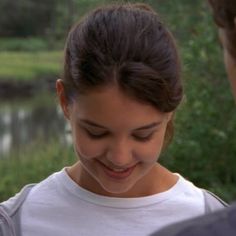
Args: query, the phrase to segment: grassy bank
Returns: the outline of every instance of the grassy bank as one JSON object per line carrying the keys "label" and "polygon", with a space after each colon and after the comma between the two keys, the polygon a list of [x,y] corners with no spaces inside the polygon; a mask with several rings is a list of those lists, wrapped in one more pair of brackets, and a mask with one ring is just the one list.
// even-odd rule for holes
{"label": "grassy bank", "polygon": [[62,51],[52,51],[46,52],[48,51],[34,52],[22,52],[4,51],[0,51],[0,80],[9,81],[27,81],[32,80],[36,78],[51,76],[55,76],[59,74],[60,69],[62,61]]}

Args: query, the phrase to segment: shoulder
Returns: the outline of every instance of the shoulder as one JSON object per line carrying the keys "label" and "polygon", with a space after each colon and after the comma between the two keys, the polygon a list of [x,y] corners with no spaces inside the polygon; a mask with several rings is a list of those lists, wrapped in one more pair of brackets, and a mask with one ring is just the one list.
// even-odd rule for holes
{"label": "shoulder", "polygon": [[19,214],[20,210],[19,210],[27,197],[29,193],[35,185],[36,184],[30,184],[25,186],[22,190],[13,197],[4,202],[0,203],[0,235],[2,236],[6,236],[17,235],[14,233],[18,232],[19,225],[20,223],[19,218]]}
{"label": "shoulder", "polygon": [[34,187],[30,192],[27,197],[26,202],[25,200],[24,206],[28,204],[34,203],[35,204],[44,202],[48,201],[52,201],[53,203],[53,198],[57,196],[58,196],[58,192],[59,190],[58,186],[59,184],[58,176],[59,178],[62,172],[56,172],[54,173],[36,185]]}
{"label": "shoulder", "polygon": [[[192,217],[196,217],[196,216],[204,214],[205,211],[204,198],[202,190],[194,185],[194,184],[187,180],[185,178],[178,174],[179,178],[176,184],[168,191],[165,193],[168,193],[167,198],[168,201],[163,202],[165,203],[164,208],[167,204],[171,204],[171,211],[173,211],[177,212],[181,215],[185,214],[185,219]],[[168,211],[170,211],[170,209],[168,206]]]}
{"label": "shoulder", "polygon": [[202,189],[204,197],[205,203],[205,212],[208,213],[224,208],[228,206],[228,204],[219,197],[213,193],[207,190],[203,189]]}
{"label": "shoulder", "polygon": [[178,186],[179,190],[182,194],[181,198],[182,197],[184,197],[186,201],[188,199],[194,202],[198,202],[203,204],[204,202],[204,196],[201,188],[199,188],[196,186],[191,182],[180,175],[178,173],[179,177]]}
{"label": "shoulder", "polygon": [[0,204],[0,208],[3,210],[10,216],[14,215],[17,210],[22,206],[29,197],[30,196],[36,191],[38,194],[38,191],[43,193],[49,189],[53,188],[53,180],[54,174],[53,174],[47,178],[39,183],[37,183],[29,184],[23,187],[16,195],[1,203]]}
{"label": "shoulder", "polygon": [[186,178],[179,174],[177,174],[179,178],[178,183],[179,184],[179,188],[183,189],[182,190],[182,192],[183,192],[188,195],[192,195],[201,194],[200,188],[199,188],[196,186],[190,181],[186,179]]}
{"label": "shoulder", "polygon": [[164,235],[173,236],[189,236],[187,235],[195,236],[199,235],[204,236],[211,236],[216,235],[216,232],[221,232],[223,233],[219,235],[224,235],[231,236],[236,235],[236,229],[234,225],[234,223],[236,220],[236,204],[233,205],[224,209],[222,209],[213,213],[209,214],[189,220],[169,226],[160,231],[153,234],[151,235],[154,236],[160,236]]}
{"label": "shoulder", "polygon": [[180,176],[181,183],[180,187],[181,186],[183,192],[186,197],[192,199],[192,201],[202,203],[204,207],[204,213],[209,213],[226,207],[229,205],[225,202],[219,197],[213,193],[205,189],[200,188],[196,186],[191,182],[185,179],[184,177]]}
{"label": "shoulder", "polygon": [[50,176],[41,182],[36,184],[29,184],[22,188],[22,190],[14,196],[5,201],[0,203],[0,235],[7,236],[15,235],[14,232],[17,232],[19,227],[20,221],[20,216],[22,212],[22,208],[30,202],[31,202],[31,200],[35,198],[35,195],[40,194],[39,198],[40,197],[43,197],[45,192],[49,192],[50,194],[50,189],[53,191],[55,188],[56,183],[53,181],[55,177],[55,173]]}
{"label": "shoulder", "polygon": [[21,191],[14,196],[5,201],[1,203],[0,204],[0,209],[6,213],[10,216],[14,215],[15,213],[18,209],[23,203],[32,189],[36,184],[29,184],[25,186],[24,186]]}

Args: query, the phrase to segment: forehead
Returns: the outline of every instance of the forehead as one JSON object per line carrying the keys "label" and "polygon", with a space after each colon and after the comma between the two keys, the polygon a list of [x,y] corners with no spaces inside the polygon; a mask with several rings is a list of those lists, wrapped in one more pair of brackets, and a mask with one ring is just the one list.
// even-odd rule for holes
{"label": "forehead", "polygon": [[80,95],[73,104],[73,108],[74,114],[77,118],[82,119],[89,119],[97,122],[104,125],[108,123],[113,124],[119,124],[126,123],[124,124],[144,125],[150,122],[161,121],[164,117],[166,113],[159,112],[154,106],[148,104],[142,103],[126,95],[122,92],[115,86],[110,87],[106,87],[101,89],[91,91],[84,95]]}

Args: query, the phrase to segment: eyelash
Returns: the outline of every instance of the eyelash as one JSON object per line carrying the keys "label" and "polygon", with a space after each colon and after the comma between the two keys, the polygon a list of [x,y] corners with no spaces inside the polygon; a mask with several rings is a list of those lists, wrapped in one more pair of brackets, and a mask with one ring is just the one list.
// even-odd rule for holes
{"label": "eyelash", "polygon": [[[107,136],[108,134],[108,132],[106,132],[99,134],[94,134],[88,130],[86,130],[86,132],[90,138],[95,139],[101,139]],[[137,141],[144,142],[148,141],[152,138],[153,134],[153,133],[150,134],[144,137],[139,136],[135,135],[133,135],[133,138]]]}
{"label": "eyelash", "polygon": [[151,139],[153,135],[153,133],[152,133],[148,135],[143,137],[135,135],[133,135],[134,139],[141,142],[145,142],[151,140]]}
{"label": "eyelash", "polygon": [[100,134],[95,134],[86,129],[85,130],[86,132],[90,138],[95,139],[99,139],[104,137],[109,133],[105,132]]}

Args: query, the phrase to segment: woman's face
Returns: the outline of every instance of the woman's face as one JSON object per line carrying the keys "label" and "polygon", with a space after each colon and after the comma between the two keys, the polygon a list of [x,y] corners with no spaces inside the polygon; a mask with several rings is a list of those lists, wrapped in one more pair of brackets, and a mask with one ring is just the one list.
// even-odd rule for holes
{"label": "woman's face", "polygon": [[151,181],[153,181],[153,175],[157,160],[162,148],[167,125],[171,117],[171,113],[161,113],[152,106],[138,102],[123,94],[116,86],[93,91],[85,95],[80,96],[66,109],[61,98],[61,104],[71,126],[75,151],[78,156],[80,161],[72,177],[81,186],[91,191],[108,196],[120,196],[135,195],[136,190],[142,191],[142,188]]}

